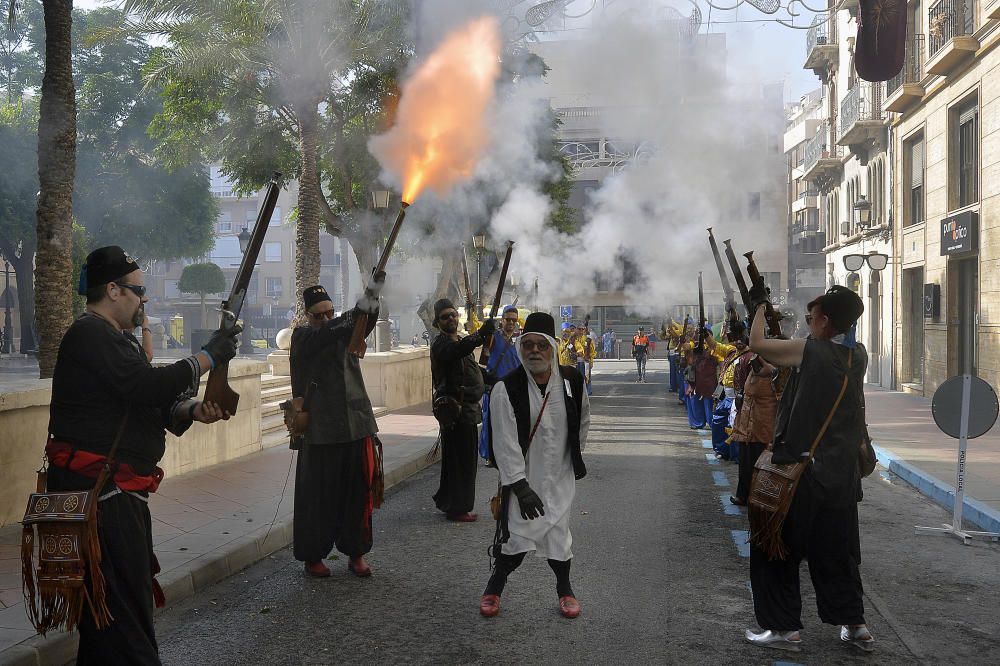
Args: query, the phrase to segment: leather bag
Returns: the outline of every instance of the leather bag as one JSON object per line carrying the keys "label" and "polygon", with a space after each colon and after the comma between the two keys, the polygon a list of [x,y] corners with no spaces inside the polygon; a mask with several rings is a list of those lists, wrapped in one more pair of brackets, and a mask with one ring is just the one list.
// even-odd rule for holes
{"label": "leather bag", "polygon": [[797,463],[777,464],[772,462],[773,451],[769,448],[760,455],[754,466],[748,503],[748,515],[750,523],[750,542],[764,551],[769,560],[784,559],[788,553],[788,549],[782,538],[783,526],[802,475],[814,455],[820,441],[827,430],[845,394],[849,379],[849,372],[853,359],[853,348],[848,354],[848,372],[845,372],[841,388],[832,408],[814,439],[806,459]]}
{"label": "leather bag", "polygon": [[22,523],[21,557],[22,561],[22,584],[27,614],[34,629],[43,636],[50,630],[63,629],[71,631],[78,626],[86,604],[92,614],[97,629],[106,629],[113,619],[106,603],[106,586],[100,566],[102,556],[98,532],[97,506],[101,492],[114,466],[114,458],[129,416],[126,412],[106,460],[92,490],[57,492],[47,492],[47,474],[44,467],[38,471],[36,491],[30,495]]}

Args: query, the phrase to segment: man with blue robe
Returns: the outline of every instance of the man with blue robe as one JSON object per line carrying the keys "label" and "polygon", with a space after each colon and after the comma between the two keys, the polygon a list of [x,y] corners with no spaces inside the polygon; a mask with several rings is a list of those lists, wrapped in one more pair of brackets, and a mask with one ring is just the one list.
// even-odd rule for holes
{"label": "man with blue robe", "polygon": [[[519,322],[518,310],[514,305],[508,305],[503,310],[500,329],[495,331],[487,363],[487,371],[493,374],[499,379],[520,367],[521,364],[514,346],[514,336],[517,330]],[[489,406],[490,394],[488,389],[482,399],[482,427],[480,432],[479,447],[480,457],[492,463],[490,424],[489,417]]]}

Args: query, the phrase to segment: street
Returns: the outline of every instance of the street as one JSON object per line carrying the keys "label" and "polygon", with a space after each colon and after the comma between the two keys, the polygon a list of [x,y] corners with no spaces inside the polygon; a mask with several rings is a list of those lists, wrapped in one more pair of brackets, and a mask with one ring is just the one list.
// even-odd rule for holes
{"label": "street", "polygon": [[307,579],[288,548],[166,610],[156,621],[164,664],[511,663],[824,664],[1000,663],[1000,638],[996,617],[996,582],[1000,577],[1000,546],[980,541],[966,547],[950,537],[913,535],[913,525],[938,525],[949,518],[946,512],[879,470],[865,481],[861,517],[866,616],[878,646],[873,657],[840,643],[837,628],[819,623],[805,565],[803,569],[803,652],[796,654],[758,648],[743,642],[744,629],[754,626],[745,540],[746,518],[726,501],[736,484],[736,465],[715,460],[703,443],[710,436],[691,431],[675,395],[667,392],[665,361],[650,362],[648,384],[634,384],[635,368],[630,361],[599,361],[595,368],[590,437],[585,456],[590,474],[578,484],[572,525],[574,538],[573,587],[584,611],[578,620],[566,620],[558,614],[554,576],[545,562],[530,557],[508,581],[499,617],[487,620],[478,615],[478,601],[490,572],[486,552],[493,534],[487,503],[496,486],[496,471],[479,467],[477,502],[481,521],[471,524],[447,523],[430,500],[440,469],[435,465],[391,491],[375,518],[375,546],[369,557],[375,576],[360,580],[347,573],[345,559],[333,562],[331,579]]}

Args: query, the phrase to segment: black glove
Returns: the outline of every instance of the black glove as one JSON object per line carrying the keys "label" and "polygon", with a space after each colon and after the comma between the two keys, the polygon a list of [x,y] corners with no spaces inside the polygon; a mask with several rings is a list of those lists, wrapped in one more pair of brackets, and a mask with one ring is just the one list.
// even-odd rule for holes
{"label": "black glove", "polygon": [[239,343],[237,338],[242,331],[242,327],[238,323],[233,329],[226,331],[221,329],[214,331],[207,343],[201,349],[209,354],[213,361],[215,366],[226,363],[234,358],[236,355]]}
{"label": "black glove", "polygon": [[488,318],[482,324],[476,333],[480,336],[484,343],[494,334],[496,326],[495,320]]}
{"label": "black glove", "polygon": [[759,306],[770,302],[770,290],[765,286],[753,285],[749,291],[749,296],[751,304],[751,315],[756,312]]}
{"label": "black glove", "polygon": [[530,487],[525,479],[523,479],[511,485],[511,489],[517,497],[522,518],[529,520],[537,518],[545,514],[542,501],[539,497]]}

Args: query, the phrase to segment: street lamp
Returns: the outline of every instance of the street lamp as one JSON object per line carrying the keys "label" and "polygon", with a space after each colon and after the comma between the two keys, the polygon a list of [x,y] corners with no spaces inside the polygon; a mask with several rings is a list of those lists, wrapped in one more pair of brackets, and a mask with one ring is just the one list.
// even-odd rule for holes
{"label": "street lamp", "polygon": [[[375,352],[390,351],[392,341],[391,324],[388,318],[388,314],[384,299],[380,298],[379,313],[375,328]],[[379,241],[376,245],[376,254],[375,261],[378,261],[385,232],[385,212],[390,206],[391,190],[371,190],[372,207],[379,213]]]}
{"label": "street lamp", "polygon": [[[240,352],[246,355],[254,353],[254,348],[252,342],[252,334],[249,315],[244,316],[245,327],[242,334],[242,338],[240,348]],[[237,236],[241,252],[245,256],[252,236],[245,225]]]}
{"label": "street lamp", "polygon": [[514,295],[514,301],[517,301],[518,297],[518,289],[520,285],[520,278],[517,276],[513,276],[510,278],[510,282]]}
{"label": "street lamp", "polygon": [[857,225],[863,229],[868,229],[871,225],[871,221],[872,203],[868,201],[865,195],[860,195],[854,206],[857,216]]}
{"label": "street lamp", "polygon": [[8,354],[12,352],[12,327],[11,312],[10,273],[10,268],[9,263],[5,258],[4,263],[5,285],[4,321],[2,347],[0,345],[0,353]]}
{"label": "street lamp", "polygon": [[484,234],[477,234],[473,236],[473,244],[476,254],[477,278],[477,309],[481,309],[483,304],[481,291],[482,289],[481,263],[481,259],[485,246],[486,238]]}

